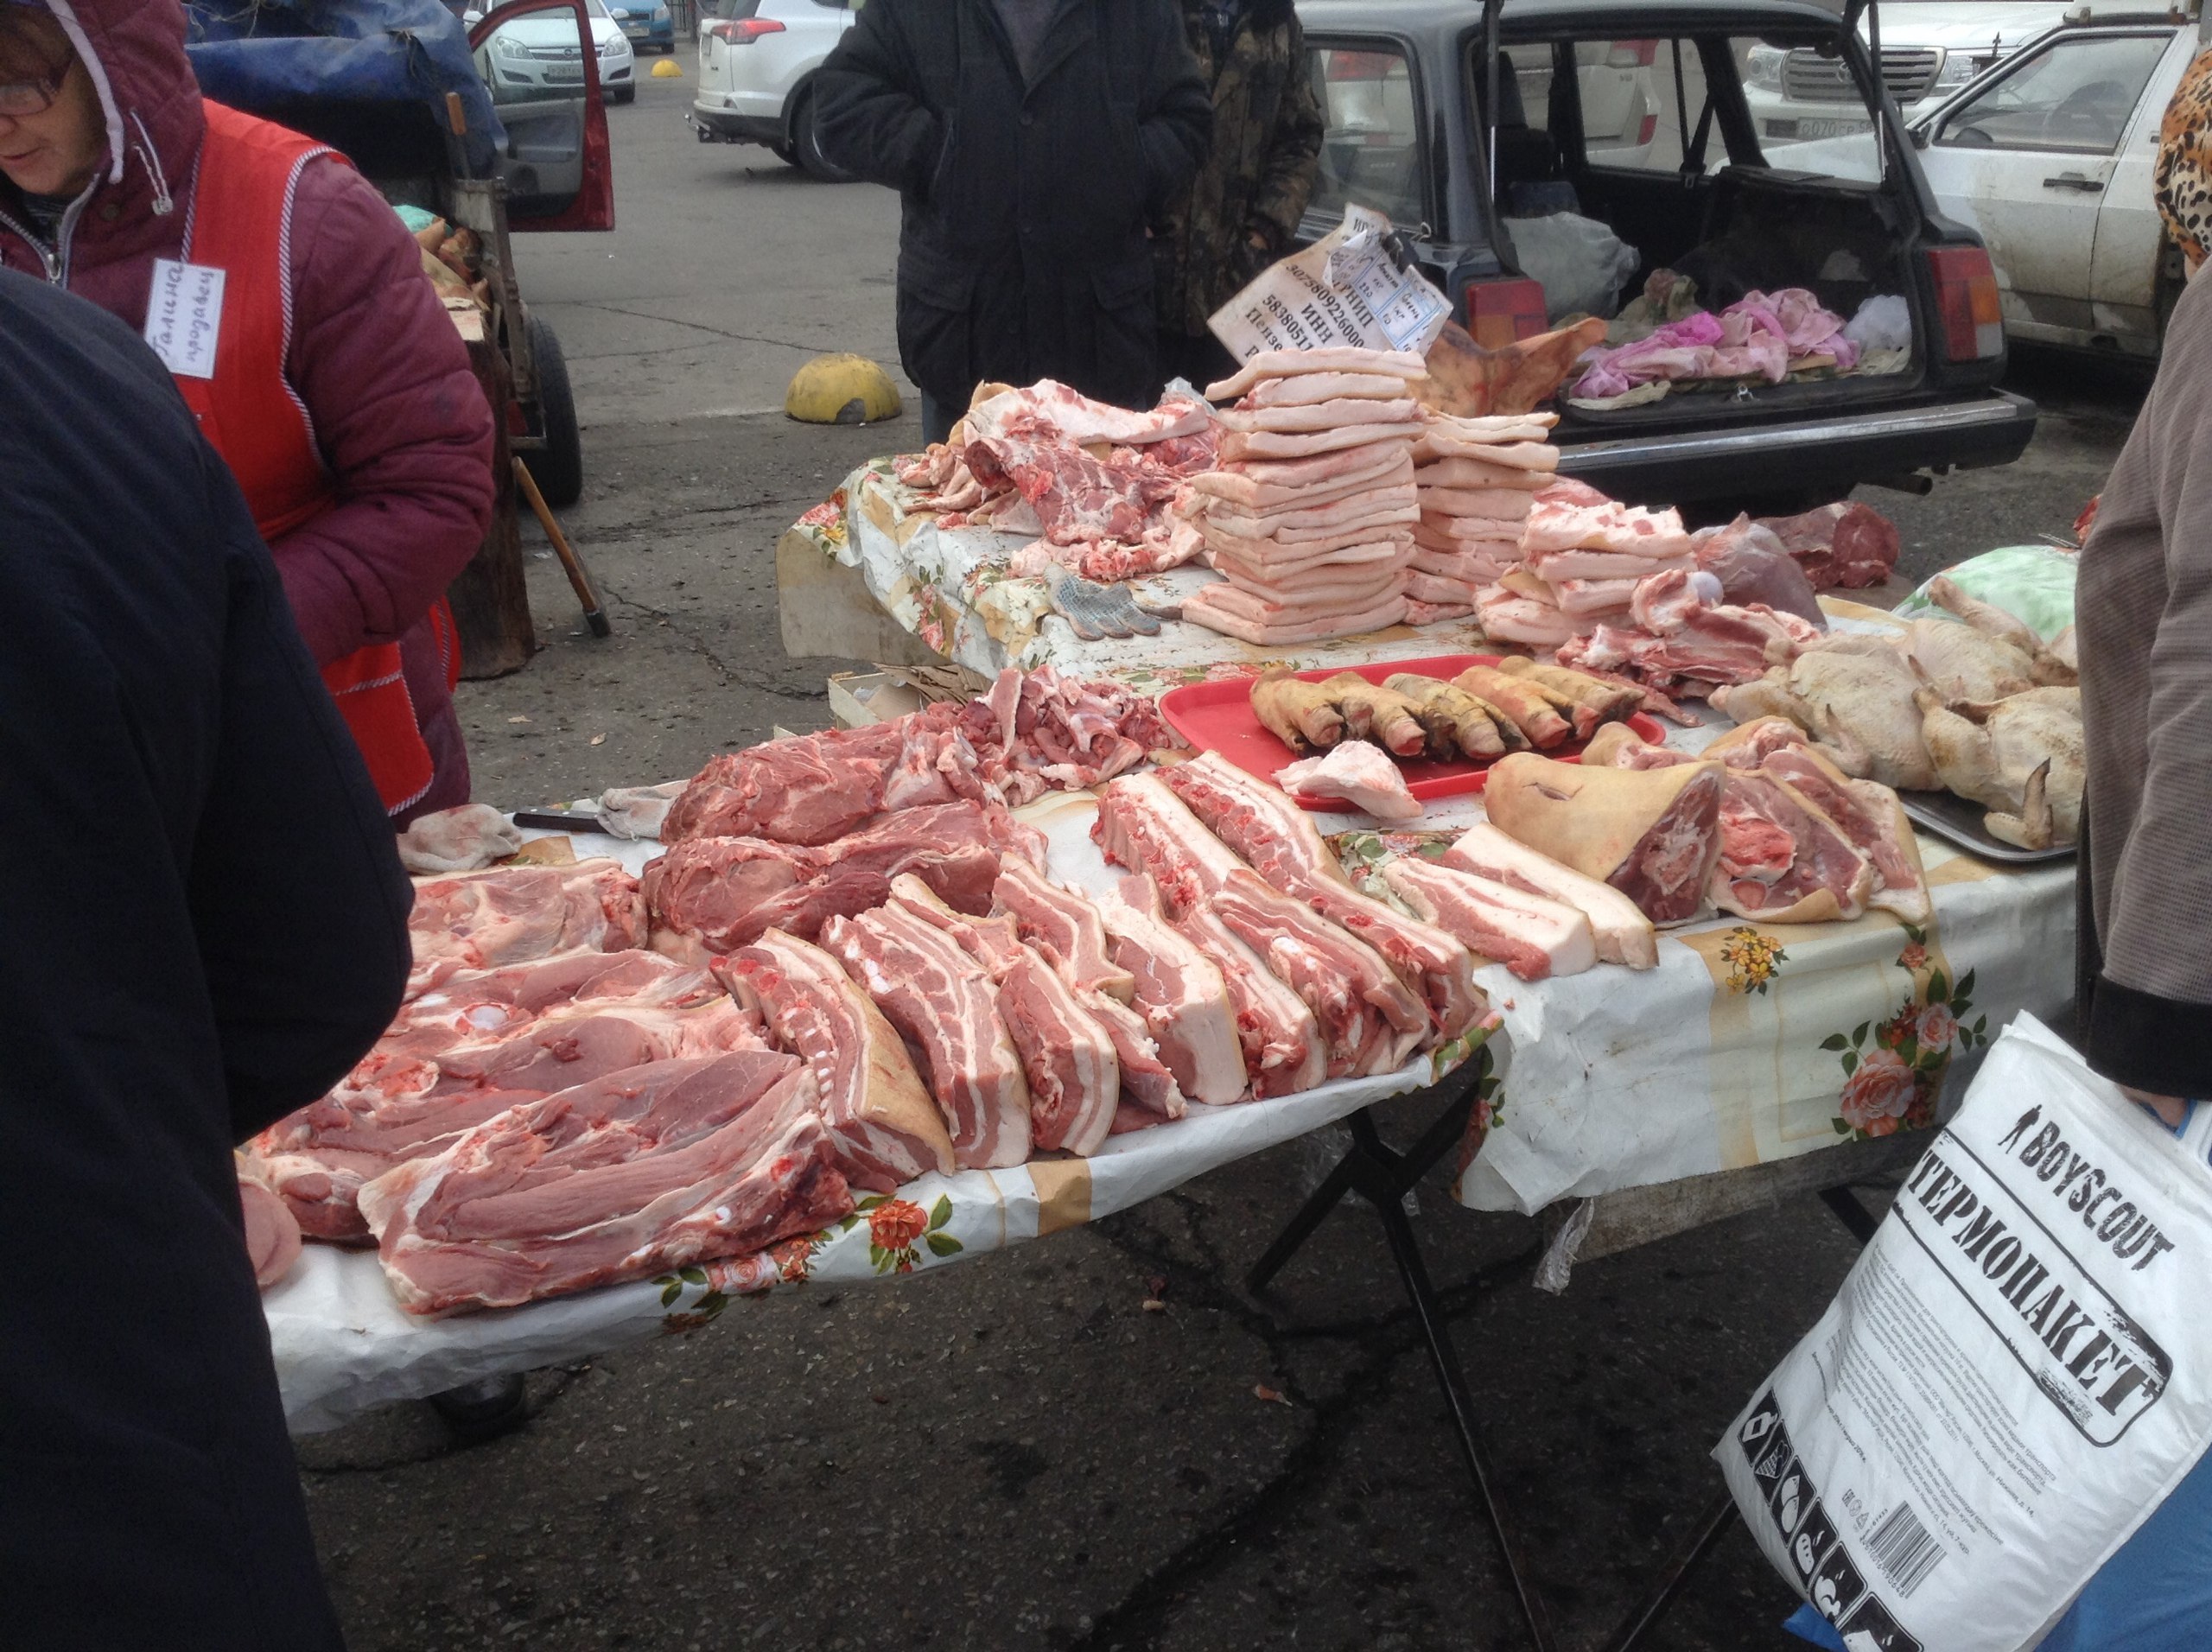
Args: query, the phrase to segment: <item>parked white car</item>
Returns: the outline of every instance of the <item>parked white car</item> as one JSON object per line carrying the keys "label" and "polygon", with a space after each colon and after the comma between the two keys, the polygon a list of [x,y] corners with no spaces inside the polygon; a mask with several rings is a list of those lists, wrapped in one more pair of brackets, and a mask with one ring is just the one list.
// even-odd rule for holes
{"label": "parked white car", "polygon": [[814,131],[812,81],[823,60],[855,20],[855,0],[704,0],[700,22],[699,91],[690,117],[699,142],[758,143],[820,180],[839,182],[849,176],[822,155]]}
{"label": "parked white car", "polygon": [[[1928,111],[1984,72],[2063,20],[2069,5],[2024,0],[1888,0],[1878,8],[1883,74],[1890,93],[1909,121]],[[1844,137],[1869,130],[1861,95],[1847,84],[1843,61],[1804,47],[1792,49],[1760,44],[1751,47],[1744,65],[1745,95],[1761,139],[1785,142]],[[1863,16],[1859,28],[1863,39],[1869,33]]]}
{"label": "parked white car", "polygon": [[[477,53],[478,67],[497,103],[540,98],[579,88],[584,81],[582,53],[571,16],[544,12],[521,16],[502,25]],[[635,54],[621,28],[609,15],[603,0],[583,0],[591,22],[602,92],[609,102],[629,103],[636,97]],[[493,7],[472,6],[463,13],[463,22],[473,29]]]}
{"label": "parked white car", "polygon": [[2179,256],[2166,241],[2151,189],[2162,118],[2183,70],[2206,42],[2204,24],[2156,22],[2065,26],[2051,31],[1914,124],[1910,136],[1942,212],[1980,232],[1997,269],[2006,330],[2014,338],[2154,357],[2183,276]]}

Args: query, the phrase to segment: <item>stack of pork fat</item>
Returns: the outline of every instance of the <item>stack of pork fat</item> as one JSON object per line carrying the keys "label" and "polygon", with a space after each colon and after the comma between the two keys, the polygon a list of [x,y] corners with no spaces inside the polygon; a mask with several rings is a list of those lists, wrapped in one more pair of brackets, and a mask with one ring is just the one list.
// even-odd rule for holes
{"label": "stack of pork fat", "polygon": [[1426,372],[1420,354],[1350,348],[1265,352],[1207,391],[1213,400],[1237,399],[1218,416],[1225,429],[1217,469],[1192,477],[1185,512],[1203,537],[1206,561],[1224,578],[1205,587],[1184,605],[1184,618],[1255,645],[1294,644],[1377,630],[1406,619],[1405,574],[1414,550],[1413,528],[1419,515],[1411,450],[1424,425],[1410,383]]}
{"label": "stack of pork fat", "polygon": [[1578,481],[1561,478],[1533,492],[1521,537],[1522,561],[1478,596],[1475,607],[1486,636],[1548,651],[1595,632],[1600,624],[1622,624],[1639,580],[1671,569],[1694,570],[1696,561],[1678,511],[1625,505]]}
{"label": "stack of pork fat", "polygon": [[1476,612],[1480,592],[1523,569],[1523,533],[1535,493],[1553,481],[1559,454],[1546,439],[1557,417],[1549,412],[1465,418],[1432,414],[1414,450],[1420,517],[1413,531],[1414,543],[1406,579],[1409,621],[1419,624],[1465,617]]}

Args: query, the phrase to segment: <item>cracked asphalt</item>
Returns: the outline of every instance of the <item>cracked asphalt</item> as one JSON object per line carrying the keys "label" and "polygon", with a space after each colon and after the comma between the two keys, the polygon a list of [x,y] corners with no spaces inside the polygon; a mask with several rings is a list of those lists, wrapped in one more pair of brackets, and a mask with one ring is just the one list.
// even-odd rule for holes
{"label": "cracked asphalt", "polygon": [[[1088,1229],[893,1283],[735,1302],[709,1327],[533,1375],[528,1425],[505,1439],[457,1449],[426,1405],[400,1405],[297,1446],[329,1581],[356,1652],[721,1649],[1516,1649],[1527,1643],[1377,1222],[1355,1200],[1330,1218],[1262,1299],[1242,1289],[1243,1274],[1346,1143],[1338,1130],[1278,1148]],[[866,456],[916,443],[914,416],[873,430],[799,426],[775,413],[788,374],[817,349],[859,348],[888,362],[895,203],[879,189],[817,186],[759,150],[696,145],[679,120],[692,82],[645,80],[635,106],[613,111],[620,232],[518,242],[526,294],[563,333],[586,427],[588,492],[565,524],[605,588],[615,636],[589,639],[552,555],[531,528],[524,545],[543,651],[522,673],[461,690],[480,797],[512,806],[688,774],[714,751],[827,722],[825,673],[865,662],[785,658],[777,638],[772,548],[785,528]],[[1819,1202],[1805,1198],[1579,1268],[1559,1298],[1529,1287],[1538,1223],[1460,1210],[1432,1181],[1414,1218],[1511,1509],[1565,1647],[1599,1644],[1719,1483],[1706,1454],[1730,1417],[1834,1294],[1854,1247]],[[1869,495],[1900,524],[1912,573],[2069,524],[2123,439],[2140,383],[2063,361],[2024,361],[2017,380],[2047,411],[2028,463],[1943,481],[1926,499]],[[1778,1651],[1793,1598],[1733,1527],[1646,1646]],[[1387,1129],[1408,1138],[1436,1103],[1413,1097],[1382,1109]]]}

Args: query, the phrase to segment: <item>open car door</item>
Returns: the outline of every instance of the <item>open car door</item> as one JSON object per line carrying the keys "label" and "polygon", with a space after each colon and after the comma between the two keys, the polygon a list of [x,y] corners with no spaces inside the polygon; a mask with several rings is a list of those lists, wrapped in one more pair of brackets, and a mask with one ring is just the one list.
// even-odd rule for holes
{"label": "open car door", "polygon": [[611,146],[599,74],[599,54],[588,0],[512,0],[486,14],[470,31],[471,49],[508,138],[498,168],[506,185],[508,224],[512,231],[609,231],[614,227]]}

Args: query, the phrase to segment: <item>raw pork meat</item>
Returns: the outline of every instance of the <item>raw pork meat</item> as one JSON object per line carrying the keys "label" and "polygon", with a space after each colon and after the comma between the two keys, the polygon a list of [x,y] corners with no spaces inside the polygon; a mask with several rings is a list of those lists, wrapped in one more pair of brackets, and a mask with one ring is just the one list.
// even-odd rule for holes
{"label": "raw pork meat", "polygon": [[299,1223],[282,1198],[241,1161],[237,1174],[248,1254],[259,1289],[265,1290],[282,1281],[296,1262],[302,1249],[302,1233]]}
{"label": "raw pork meat", "polygon": [[918,1076],[895,1029],[830,955],[798,938],[772,929],[716,968],[731,992],[760,1015],[778,1044],[806,1063],[846,1180],[870,1191],[887,1192],[930,1170],[949,1174],[954,1166],[951,1143],[943,1115]]}
{"label": "raw pork meat", "polygon": [[1007,865],[995,890],[990,912],[1013,918],[1022,939],[1034,948],[1077,989],[1099,992],[1128,1003],[1135,988],[1133,975],[1115,957],[1100,910],[1080,894],[1060,887],[1033,869],[1017,862]]}
{"label": "raw pork meat", "polygon": [[1375,350],[1354,346],[1330,346],[1319,348],[1263,351],[1246,359],[1230,378],[1207,385],[1205,394],[1211,402],[1231,400],[1253,391],[1265,381],[1325,373],[1353,373],[1394,377],[1405,381],[1419,380],[1427,375],[1426,358],[1415,353]]}
{"label": "raw pork meat", "polygon": [[1334,747],[1326,755],[1294,763],[1277,772],[1275,779],[1294,796],[1341,799],[1382,822],[1397,823],[1420,818],[1423,806],[1409,790],[1396,764],[1377,747],[1365,740],[1345,740]]}
{"label": "raw pork meat", "polygon": [[1281,792],[1211,752],[1161,772],[1161,780],[1216,836],[1246,859],[1274,888],[1303,902],[1379,952],[1406,984],[1422,994],[1442,1039],[1455,1039],[1469,1029],[1488,1007],[1471,980],[1471,961],[1465,947],[1440,929],[1410,918],[1353,889],[1307,815]]}
{"label": "raw pork meat", "polygon": [[653,920],[652,945],[671,956],[697,963],[747,944],[772,926],[810,940],[831,917],[855,915],[882,903],[893,877],[915,872],[952,905],[965,911],[985,911],[1005,859],[1001,850],[1028,839],[996,804],[957,802],[904,810],[822,848],[810,848],[747,837],[693,838],[677,843],[645,869],[644,891]]}
{"label": "raw pork meat", "polygon": [[1719,816],[1724,772],[1717,762],[1692,762],[1677,767],[1636,770],[1561,763],[1530,753],[1514,753],[1493,766],[1484,797],[1491,822],[1510,836],[1574,870],[1607,883],[1628,896],[1654,924],[1677,922],[1694,917],[1705,902],[1708,876],[1719,847]]}
{"label": "raw pork meat", "polygon": [[887,906],[855,918],[836,918],[823,928],[820,944],[870,995],[906,1040],[920,1052],[932,1092],[950,1126],[956,1164],[962,1168],[1003,1167],[1024,1162],[1031,1150],[1030,1096],[1020,1059],[996,1007],[996,986],[984,969],[951,939],[899,906]]}
{"label": "raw pork meat", "polygon": [[1179,922],[1197,906],[1206,905],[1306,1002],[1327,1039],[1329,1077],[1395,1071],[1421,1042],[1432,1023],[1428,1013],[1376,950],[1298,899],[1285,896],[1243,864],[1159,778],[1146,774],[1113,781],[1103,796],[1094,834],[1110,861],[1151,875],[1168,914]]}
{"label": "raw pork meat", "polygon": [[1502,963],[1519,979],[1532,980],[1578,974],[1597,963],[1595,941],[1588,918],[1577,907],[1489,880],[1418,855],[1405,855],[1387,863],[1381,873],[1386,884],[1421,918],[1450,932],[1479,956]]}
{"label": "raw pork meat", "polygon": [[1018,1052],[1029,1084],[1033,1143],[1040,1150],[1065,1149],[1085,1156],[1097,1150],[1111,1130],[1122,1085],[1114,1036],[1088,1008],[1085,998],[1041,956],[1020,941],[1014,920],[1002,915],[977,919],[954,912],[915,878],[901,877],[893,886],[893,904],[950,937],[981,965],[998,986],[998,1007]]}
{"label": "raw pork meat", "polygon": [[1224,1105],[1238,1100],[1248,1083],[1230,995],[1220,969],[1190,940],[1173,929],[1149,903],[1140,908],[1113,894],[1100,900],[1096,908],[1112,938],[1116,962],[1128,969],[1134,982],[1131,1005],[1143,1018],[1163,1059],[1187,1097],[1207,1105]]}
{"label": "raw pork meat", "polygon": [[643,946],[646,934],[645,912],[637,880],[611,860],[588,860],[565,867],[511,866],[417,882],[409,924],[416,965],[409,995],[413,996],[455,969],[481,969],[527,961],[581,948],[609,951]]}
{"label": "raw pork meat", "polygon": [[1607,884],[1571,870],[1484,822],[1471,828],[1446,850],[1441,861],[1446,866],[1580,910],[1591,922],[1598,959],[1639,969],[1656,967],[1656,936],[1652,924],[1626,895]]}
{"label": "raw pork meat", "polygon": [[401,1306],[415,1315],[502,1307],[762,1249],[781,1238],[818,1230],[854,1209],[804,1066],[791,1057],[761,1050],[690,1061],[663,1062],[513,1108],[487,1121],[433,1156],[403,1165],[362,1190],[362,1208],[378,1237],[379,1258]]}
{"label": "raw pork meat", "polygon": [[1719,581],[1708,573],[1685,574],[1677,570],[1654,575],[1638,584],[1630,607],[1634,624],[1627,628],[1601,625],[1587,637],[1562,645],[1556,652],[1560,664],[1604,672],[1632,670],[1663,690],[1699,692],[1717,686],[1741,684],[1761,677],[1770,665],[1786,665],[1821,634],[1808,621],[1757,605],[1741,607],[1721,603]]}
{"label": "raw pork meat", "polygon": [[1794,559],[1771,529],[1740,513],[1729,524],[1692,534],[1697,566],[1720,581],[1724,601],[1740,606],[1758,603],[1776,611],[1793,613],[1826,632],[1828,623],[1804,569]]}
{"label": "raw pork meat", "polygon": [[[1300,996],[1274,975],[1257,952],[1203,904],[1189,912],[1173,926],[1212,962],[1220,971],[1234,1009],[1245,1072],[1255,1099],[1294,1093],[1319,1085],[1327,1077],[1327,1049],[1313,1013]],[[1158,893],[1148,878],[1137,874],[1122,881],[1130,905],[1158,914]]]}
{"label": "raw pork meat", "polygon": [[1773,532],[1782,545],[1798,562],[1815,589],[1872,587],[1884,582],[1893,570],[1899,554],[1899,538],[1894,525],[1867,505],[1845,500],[1796,517],[1760,518],[1758,524]]}

